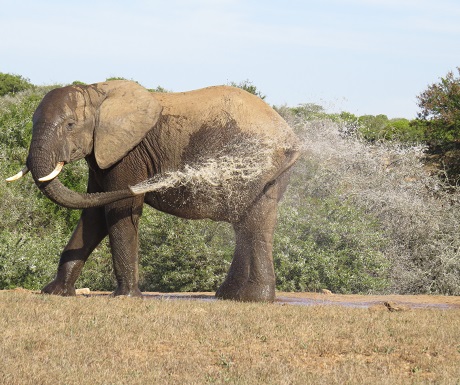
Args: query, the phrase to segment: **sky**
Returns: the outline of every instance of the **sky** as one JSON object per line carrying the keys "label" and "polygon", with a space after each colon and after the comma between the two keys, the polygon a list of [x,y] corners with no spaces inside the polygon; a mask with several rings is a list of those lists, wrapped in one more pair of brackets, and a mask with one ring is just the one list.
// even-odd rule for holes
{"label": "sky", "polygon": [[321,104],[329,112],[347,111],[357,115],[384,114],[391,118],[415,118],[419,110],[416,97],[430,85],[460,66],[460,2],[456,0],[144,0],[83,0],[73,1],[51,0],[0,0],[0,72],[22,75],[36,85],[68,84],[76,80],[88,83],[103,81],[111,76],[135,80],[147,88],[162,87],[176,92],[248,80],[265,96],[268,104],[295,106],[305,103]]}

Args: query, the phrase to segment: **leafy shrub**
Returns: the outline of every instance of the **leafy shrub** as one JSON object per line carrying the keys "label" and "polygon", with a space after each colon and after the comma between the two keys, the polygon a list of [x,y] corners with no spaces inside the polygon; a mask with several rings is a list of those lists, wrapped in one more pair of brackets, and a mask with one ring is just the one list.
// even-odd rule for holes
{"label": "leafy shrub", "polygon": [[[76,287],[87,287],[92,290],[113,291],[116,287],[116,280],[113,271],[113,267],[109,243],[108,239],[104,239],[101,243],[92,253],[85,264],[81,274],[76,283]],[[53,269],[57,269],[55,265]]]}
{"label": "leafy shrub", "polygon": [[152,89],[147,89],[151,92],[166,93],[173,92],[159,85],[157,87]]}
{"label": "leafy shrub", "polygon": [[113,77],[106,78],[106,81],[123,80],[130,80],[123,77],[117,77],[115,76]]}
{"label": "leafy shrub", "polygon": [[[314,290],[328,288],[336,292],[366,292],[387,291],[403,293],[429,293],[460,294],[460,235],[458,231],[460,208],[458,191],[453,187],[448,194],[440,180],[428,173],[423,163],[424,147],[402,144],[396,140],[368,142],[357,133],[360,127],[358,118],[352,114],[328,114],[313,105],[303,105],[294,110],[285,106],[277,109],[295,129],[304,141],[304,155],[293,170],[291,182],[280,208],[274,254],[278,290]],[[228,225],[206,221],[187,221],[146,208],[141,220],[140,243],[140,270],[142,290],[181,291],[214,290],[223,280],[231,259],[234,245],[232,230]],[[30,178],[26,177],[19,182],[0,186],[0,209],[4,214],[0,223],[0,288],[22,286],[38,290],[54,276],[60,253],[71,234],[79,216],[79,211],[61,208],[43,196]],[[24,163],[29,145],[32,113],[42,97],[51,87],[38,87],[0,98],[0,173],[6,177],[15,173]],[[114,286],[109,245],[105,240],[90,257],[77,284],[93,289],[112,290]],[[87,167],[84,160],[67,166],[62,176],[63,182],[72,189],[83,191],[86,185]],[[406,131],[408,122],[401,122],[396,131]]]}
{"label": "leafy shrub", "polygon": [[306,104],[301,104],[296,107],[290,108],[290,112],[295,115],[295,117],[301,121],[308,121],[324,119],[329,119],[327,118],[333,119],[333,117],[329,114],[326,111],[323,106],[313,103],[304,103]]}
{"label": "leafy shrub", "polygon": [[275,263],[277,274],[277,289],[288,291],[316,291],[325,288],[337,293],[364,293],[380,291],[388,286],[387,278],[388,262],[381,251],[384,240],[376,220],[347,202],[337,200],[331,197],[325,198],[304,197],[300,205],[295,205],[290,199],[281,206],[279,224],[275,237]]}
{"label": "leafy shrub", "polygon": [[387,135],[386,128],[388,124],[388,117],[382,114],[377,116],[369,115],[365,115],[359,117],[358,121],[360,125],[359,132],[366,140],[373,141],[389,139]]}
{"label": "leafy shrub", "polygon": [[34,87],[33,86],[29,81],[30,80],[18,75],[11,74],[5,73],[0,73],[0,97],[9,94],[14,94]]}
{"label": "leafy shrub", "polygon": [[[31,178],[25,178],[21,182],[10,184],[0,190],[0,209],[3,214],[0,224],[0,288],[8,288],[19,286],[31,289],[38,289],[51,280],[55,273],[59,255],[71,233],[75,224],[72,213],[54,205],[39,193]],[[0,168],[2,176],[7,173],[3,162]]]}
{"label": "leafy shrub", "polygon": [[[0,209],[4,214],[0,223],[0,288],[21,286],[32,289],[38,289],[51,279],[55,272],[59,255],[77,222],[79,215],[78,211],[64,209],[54,204],[41,194],[30,177],[26,176],[20,181],[4,185],[0,190]],[[0,99],[0,159],[0,172],[4,177],[14,175],[25,163],[32,129],[31,116],[44,95],[55,86],[39,87],[18,93],[13,96],[5,96]],[[78,162],[65,169],[62,176],[63,182],[69,186],[81,191],[86,183],[86,170],[83,163]]]}
{"label": "leafy shrub", "polygon": [[248,80],[245,80],[239,83],[234,82],[230,82],[229,85],[235,87],[240,88],[250,93],[259,97],[263,100],[266,98],[266,95],[263,95],[252,82]]}
{"label": "leafy shrub", "polygon": [[27,152],[21,151],[26,150],[30,142],[32,126],[31,117],[43,95],[39,93],[32,92],[28,92],[15,96],[17,97],[2,98],[0,106],[0,145],[7,154],[9,159],[23,162]]}
{"label": "leafy shrub", "polygon": [[17,232],[6,233],[2,232],[0,235],[1,240],[0,249],[0,288],[5,289],[14,288],[18,286],[30,289],[36,289],[40,287],[54,275],[58,258],[58,251],[62,247],[62,242],[57,241],[58,237],[62,237],[62,233],[57,233],[55,238],[48,237],[45,239],[39,237],[27,236]]}
{"label": "leafy shrub", "polygon": [[[425,123],[426,133],[429,140],[434,141],[448,142],[460,139],[460,76],[456,76],[451,71],[437,83],[432,84],[417,97],[418,105],[421,110],[418,114],[418,118]],[[460,67],[456,69],[460,75]]]}
{"label": "leafy shrub", "polygon": [[372,142],[385,140],[388,141],[395,141],[414,144],[424,142],[425,140],[425,130],[419,125],[411,123],[408,119],[398,118],[400,119],[390,119],[385,115],[379,115],[375,116],[369,115],[358,117],[359,127],[358,132],[364,139]]}
{"label": "leafy shrub", "polygon": [[[146,89],[151,92],[166,93],[171,92],[173,92],[159,85],[155,88],[150,89]],[[140,83],[132,79],[127,79],[123,77],[109,77],[111,78],[107,78],[106,81],[119,80],[128,80],[133,81],[139,84],[141,84]]]}
{"label": "leafy shrub", "polygon": [[[460,235],[457,230],[460,211],[458,192],[447,192],[439,179],[431,175],[422,162],[425,155],[423,146],[410,146],[395,142],[377,142],[372,145],[355,137],[344,138],[339,125],[329,121],[313,121],[296,124],[296,129],[305,141],[305,157],[309,160],[310,166],[302,168],[303,180],[307,182],[303,195],[326,199],[334,198],[352,205],[353,209],[365,214],[362,220],[375,222],[385,240],[375,251],[381,251],[389,264],[389,285],[388,290],[401,293],[433,293],[460,294],[460,261],[457,256],[460,245]],[[296,198],[300,203],[302,198],[301,194]],[[350,221],[350,226],[357,226]]]}
{"label": "leafy shrub", "polygon": [[233,250],[233,235],[229,225],[207,221],[194,221],[182,219],[163,213],[146,209],[142,219],[140,234],[141,276],[141,289],[148,291],[213,291],[222,283],[231,261]]}
{"label": "leafy shrub", "polygon": [[418,120],[410,121],[404,118],[390,119],[385,115],[369,115],[357,116],[351,113],[344,111],[337,113],[328,113],[323,106],[313,103],[305,103],[294,107],[281,106],[275,108],[279,113],[289,121],[291,125],[301,125],[306,122],[321,121],[325,122],[329,121],[337,124],[340,132],[344,137],[357,136],[369,142],[384,141],[396,141],[411,144],[423,143],[426,139],[424,126]]}

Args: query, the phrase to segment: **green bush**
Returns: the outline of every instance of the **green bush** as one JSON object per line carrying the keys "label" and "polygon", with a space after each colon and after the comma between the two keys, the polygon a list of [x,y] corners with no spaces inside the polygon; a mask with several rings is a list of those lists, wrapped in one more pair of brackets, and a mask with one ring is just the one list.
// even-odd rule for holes
{"label": "green bush", "polygon": [[0,97],[9,94],[13,94],[35,87],[28,81],[30,80],[18,75],[11,74],[5,73],[0,73]]}
{"label": "green bush", "polygon": [[[164,93],[173,92],[159,85],[155,88],[148,89],[148,91],[153,92]],[[119,80],[128,80],[133,81],[139,84],[140,83],[132,79],[127,79],[123,77],[109,77],[111,78],[107,78],[106,81]]]}
{"label": "green bush", "polygon": [[37,87],[18,93],[13,96],[8,95],[4,96],[0,99],[0,147],[9,160],[23,163],[27,155],[28,147],[30,142],[32,129],[32,115],[45,94],[58,86],[48,86],[46,87]]}
{"label": "green bush", "polygon": [[266,98],[266,95],[263,95],[252,82],[248,80],[245,80],[239,83],[234,82],[230,82],[229,85],[235,87],[240,88],[250,93],[259,97],[263,100]]}
{"label": "green bush", "polygon": [[336,187],[332,186],[330,191],[326,186],[317,186],[318,174],[325,172],[307,160],[301,158],[292,177],[292,182],[280,207],[278,225],[275,234],[274,253],[275,269],[277,273],[277,289],[287,291],[316,291],[325,288],[337,293],[357,293],[380,292],[388,287],[389,263],[382,251],[385,241],[383,232],[376,218],[360,209],[350,201],[338,199]]}
{"label": "green bush", "polygon": [[152,89],[148,89],[150,92],[165,93],[173,92],[159,85],[157,87]]}
{"label": "green bush", "polygon": [[0,285],[0,289],[8,289],[18,287],[23,287],[29,289],[38,289],[54,275],[58,258],[58,252],[63,244],[56,239],[62,238],[63,233],[55,233],[56,237],[54,238],[47,236],[46,239],[17,232],[1,232],[0,237],[1,241],[0,246]]}
{"label": "green bush", "polygon": [[358,118],[358,122],[359,126],[358,131],[362,138],[370,142],[383,141],[396,141],[410,144],[417,143],[425,142],[425,132],[424,128],[404,118],[390,119],[385,115],[379,115],[375,116],[371,115],[366,115]]}
{"label": "green bush", "polygon": [[0,145],[5,152],[9,160],[14,160],[19,162],[23,162],[27,154],[27,149],[30,142],[32,126],[31,117],[37,106],[44,94],[29,91],[18,96],[14,99],[3,98],[0,107]]}
{"label": "green bush", "polygon": [[[117,77],[116,76],[112,77],[106,78],[106,81],[123,80],[130,80],[130,79],[127,79],[123,77]],[[131,82],[132,81],[135,81],[133,80],[131,78]]]}
{"label": "green bush", "polygon": [[[302,137],[305,152],[293,170],[290,185],[280,209],[275,237],[274,256],[278,289],[291,291],[328,289],[345,293],[390,291],[404,293],[460,293],[460,277],[458,221],[460,208],[457,189],[446,193],[438,179],[429,175],[422,164],[423,147],[399,145],[398,140],[411,141],[424,130],[402,119],[392,121],[383,115],[361,119],[349,113],[327,114],[319,105],[305,104],[294,108],[282,107],[277,109]],[[145,291],[190,291],[215,290],[223,280],[231,260],[234,246],[233,233],[229,225],[207,221],[187,221],[145,207],[140,226],[140,266],[141,288]],[[28,176],[19,182],[0,185],[0,209],[3,214],[0,224],[0,289],[20,286],[38,290],[53,278],[60,255],[77,222],[80,212],[59,207],[43,196]],[[25,164],[31,132],[31,116],[42,97],[51,87],[37,87],[0,98],[0,173],[5,177],[12,175]],[[109,244],[106,239],[91,255],[76,285],[94,290],[113,290],[114,282]],[[66,166],[61,178],[68,187],[84,192],[87,179],[87,166],[83,160]],[[368,138],[358,133],[366,123]]]}
{"label": "green bush", "polygon": [[182,219],[146,208],[141,223],[140,235],[141,289],[147,291],[213,291],[222,283],[231,261],[234,246],[232,230],[228,224],[206,221],[195,221]]}
{"label": "green bush", "polygon": [[[440,78],[440,82],[429,85],[427,89],[417,96],[418,104],[420,111],[417,116],[424,124],[428,140],[438,142],[448,142],[460,140],[460,76],[455,75],[451,70],[445,77]],[[460,67],[458,67],[456,72],[460,75]]]}
{"label": "green bush", "polygon": [[[54,204],[41,194],[28,174],[19,181],[3,185],[0,189],[0,209],[3,214],[0,226],[0,288],[21,286],[32,289],[39,289],[54,276],[59,256],[79,217],[79,211],[67,210]],[[0,159],[0,173],[4,178],[13,175],[23,167],[27,156],[32,127],[31,118],[34,111],[45,94],[55,86],[38,87],[15,94],[14,97],[4,95],[0,100]],[[84,190],[86,171],[81,161],[66,168],[62,176],[64,183],[75,189]]]}
{"label": "green bush", "polygon": [[[0,288],[8,288],[19,286],[31,289],[39,289],[54,276],[60,253],[70,235],[75,223],[72,219],[73,214],[50,203],[48,199],[42,196],[30,178],[25,178],[22,181],[4,186],[0,191],[0,209],[3,214],[0,224]],[[8,175],[3,162],[0,171],[2,175]]]}
{"label": "green bush", "polygon": [[292,107],[290,110],[296,117],[303,121],[307,121],[325,119],[331,118],[331,115],[327,113],[325,109],[320,105],[313,103],[304,103],[306,104],[301,104],[296,107]]}
{"label": "green bush", "polygon": [[109,291],[113,291],[116,287],[116,280],[113,271],[113,267],[109,243],[107,238],[101,242],[101,243],[93,252],[89,257],[83,269],[81,274],[76,283],[76,287],[80,288],[87,287],[92,290]]}

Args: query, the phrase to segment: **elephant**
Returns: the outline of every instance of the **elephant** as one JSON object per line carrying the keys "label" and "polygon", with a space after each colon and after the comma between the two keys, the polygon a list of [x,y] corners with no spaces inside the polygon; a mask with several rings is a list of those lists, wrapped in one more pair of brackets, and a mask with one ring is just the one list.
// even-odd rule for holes
{"label": "elephant", "polygon": [[[75,295],[75,283],[88,257],[103,239],[108,235],[117,287],[111,295],[141,297],[138,274],[138,229],[144,203],[158,210],[186,219],[208,219],[231,223],[235,233],[235,250],[227,276],[214,295],[221,299],[270,302],[275,300],[275,278],[272,251],[278,204],[288,184],[290,171],[300,154],[300,140],[278,113],[258,97],[238,88],[227,86],[215,86],[187,92],[167,93],[152,92],[133,81],[114,80],[88,85],[72,85],[54,89],[45,95],[33,115],[32,137],[25,168],[8,181],[19,179],[30,170],[35,183],[44,195],[57,204],[72,209],[82,209],[80,219],[61,255],[55,278],[42,289],[42,293],[69,296]],[[64,165],[84,158],[88,166],[87,193],[70,190],[57,178]],[[190,176],[195,171],[208,171],[213,163],[217,176],[207,178]],[[149,180],[155,188],[148,188]]]}

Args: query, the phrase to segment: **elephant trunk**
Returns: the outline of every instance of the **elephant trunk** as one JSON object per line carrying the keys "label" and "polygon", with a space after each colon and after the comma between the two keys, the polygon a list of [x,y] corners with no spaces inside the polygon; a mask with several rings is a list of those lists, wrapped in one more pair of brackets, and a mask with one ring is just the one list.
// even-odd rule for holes
{"label": "elephant trunk", "polygon": [[49,199],[58,204],[67,208],[76,209],[82,209],[102,206],[116,201],[134,196],[135,194],[129,189],[117,191],[96,193],[81,193],[71,190],[62,184],[56,176],[51,180],[43,182],[39,181],[44,177],[50,175],[55,168],[55,165],[51,155],[42,155],[47,152],[39,152],[42,154],[37,154],[31,150],[27,162],[27,166],[31,172],[35,182],[39,188]]}

